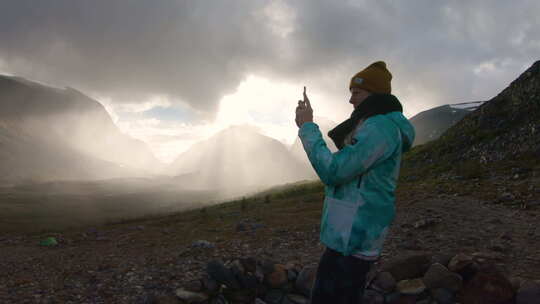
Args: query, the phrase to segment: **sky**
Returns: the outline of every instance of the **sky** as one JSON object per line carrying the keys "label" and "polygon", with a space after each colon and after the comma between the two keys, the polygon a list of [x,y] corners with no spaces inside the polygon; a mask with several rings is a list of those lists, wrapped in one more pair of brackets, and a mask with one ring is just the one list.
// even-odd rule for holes
{"label": "sky", "polygon": [[438,105],[491,99],[540,57],[540,2],[535,0],[511,1],[395,1],[383,0],[361,1],[333,1],[311,0],[277,1],[249,0],[241,1],[219,0],[180,1],[54,0],[42,1],[20,0],[14,1],[0,0],[0,74],[15,75],[59,87],[69,86],[81,91],[101,102],[122,131],[147,143],[161,161],[170,162],[193,144],[230,125],[249,124],[258,127],[262,133],[291,145],[298,134],[294,121],[294,109],[305,85],[316,115],[339,123],[350,115],[348,84],[353,75],[374,61],[383,60],[392,74],[392,93],[400,99],[407,117]]}

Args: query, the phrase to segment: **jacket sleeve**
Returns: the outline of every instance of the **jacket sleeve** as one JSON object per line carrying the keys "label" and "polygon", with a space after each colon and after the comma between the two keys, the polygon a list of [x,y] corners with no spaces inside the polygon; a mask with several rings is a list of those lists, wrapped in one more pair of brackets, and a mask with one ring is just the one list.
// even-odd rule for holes
{"label": "jacket sleeve", "polygon": [[330,186],[340,185],[349,181],[362,174],[391,155],[395,149],[397,144],[395,140],[391,140],[389,136],[383,132],[376,122],[370,120],[366,120],[359,131],[355,135],[356,143],[353,145],[348,145],[339,151],[334,153],[331,152],[324,141],[317,125],[311,122],[304,123],[299,130],[299,136],[309,159],[313,167],[323,183]]}

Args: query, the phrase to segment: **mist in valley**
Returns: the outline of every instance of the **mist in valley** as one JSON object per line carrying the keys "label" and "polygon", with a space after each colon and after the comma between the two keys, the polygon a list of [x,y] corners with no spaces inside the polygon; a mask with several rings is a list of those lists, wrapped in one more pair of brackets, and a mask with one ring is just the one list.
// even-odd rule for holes
{"label": "mist in valley", "polygon": [[195,144],[169,164],[159,161],[145,143],[122,133],[99,102],[74,89],[59,89],[18,77],[0,76],[0,170],[2,174],[0,178],[0,228],[5,231],[61,229],[67,227],[98,224],[179,211],[239,198],[276,185],[316,178],[307,161],[299,159],[293,148],[262,134],[258,128],[248,125],[231,126]]}

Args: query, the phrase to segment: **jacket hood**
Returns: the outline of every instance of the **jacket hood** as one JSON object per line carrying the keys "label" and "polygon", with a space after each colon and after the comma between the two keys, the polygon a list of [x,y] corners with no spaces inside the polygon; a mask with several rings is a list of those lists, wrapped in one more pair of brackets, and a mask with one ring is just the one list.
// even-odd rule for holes
{"label": "jacket hood", "polygon": [[388,118],[400,129],[402,138],[403,146],[403,152],[407,151],[411,148],[415,138],[415,130],[413,126],[405,116],[400,112],[392,112],[385,115]]}

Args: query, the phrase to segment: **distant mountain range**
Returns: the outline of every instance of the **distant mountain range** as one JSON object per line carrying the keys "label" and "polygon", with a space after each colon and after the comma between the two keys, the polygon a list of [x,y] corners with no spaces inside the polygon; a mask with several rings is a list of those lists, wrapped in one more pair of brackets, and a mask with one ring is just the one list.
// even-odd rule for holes
{"label": "distant mountain range", "polygon": [[230,127],[201,142],[194,145],[180,156],[171,164],[169,174],[176,175],[181,185],[194,189],[203,189],[208,188],[223,191],[234,192],[243,189],[258,189],[278,184],[282,184],[309,178],[313,178],[312,169],[292,155],[284,144],[277,140],[263,135],[254,127],[244,125]]}
{"label": "distant mountain range", "polygon": [[[50,87],[18,77],[0,76],[0,182],[25,182],[72,179],[98,179],[148,175],[148,168],[162,168],[146,144],[120,132],[102,105],[95,100],[72,88],[60,89]],[[255,189],[306,179],[316,179],[315,174],[298,139],[289,148],[279,141],[263,135],[256,128],[245,125],[230,127],[195,145],[179,156],[165,171],[186,189],[213,189],[232,192],[244,189]],[[447,142],[459,138],[451,147],[446,147],[440,151],[453,151],[460,146],[460,154],[472,155],[484,148],[483,159],[491,159],[507,152],[488,153],[485,147],[504,150],[500,145],[508,142],[522,150],[537,150],[539,137],[538,96],[539,63],[538,62],[498,96],[487,102],[478,101],[440,106],[420,113],[411,118],[417,134],[415,145],[424,144],[443,136]],[[326,134],[336,123],[318,116],[316,120],[330,149],[337,150]],[[478,147],[478,140],[487,138],[493,141]],[[519,126],[521,131],[517,132],[515,126]]]}
{"label": "distant mountain range", "polygon": [[72,88],[60,89],[47,86],[18,77],[0,76],[0,180],[22,182],[70,179],[97,179],[145,174],[144,168],[155,168],[158,162],[149,149],[143,142],[134,139],[120,132],[102,105],[98,102]]}
{"label": "distant mountain range", "polygon": [[476,102],[470,102],[453,104],[449,104],[437,107],[421,112],[409,119],[415,128],[416,132],[416,137],[413,145],[419,145],[436,139],[448,129],[459,121],[468,114],[478,108],[483,103],[481,100]]}

